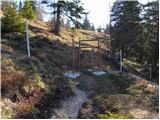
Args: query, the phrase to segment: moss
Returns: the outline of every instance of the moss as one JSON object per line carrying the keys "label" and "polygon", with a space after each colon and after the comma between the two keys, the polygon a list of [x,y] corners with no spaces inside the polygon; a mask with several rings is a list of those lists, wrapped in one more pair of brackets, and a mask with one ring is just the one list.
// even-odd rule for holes
{"label": "moss", "polygon": [[100,119],[127,119],[132,118],[128,115],[123,114],[119,114],[108,112],[110,113],[104,114],[97,114],[96,113],[95,118]]}

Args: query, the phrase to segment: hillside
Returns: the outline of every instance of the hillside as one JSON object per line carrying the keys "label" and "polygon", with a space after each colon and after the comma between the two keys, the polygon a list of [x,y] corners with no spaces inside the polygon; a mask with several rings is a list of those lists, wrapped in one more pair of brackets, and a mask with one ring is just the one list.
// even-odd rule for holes
{"label": "hillside", "polygon": [[[110,48],[109,36],[104,34],[91,31],[81,30],[74,30],[65,28],[61,28],[61,32],[60,36],[57,36],[52,33],[50,24],[35,20],[36,21],[29,21],[29,32],[31,52],[31,58],[27,58],[27,52],[25,36],[24,34],[16,33],[10,33],[2,34],[2,40],[1,44],[2,50],[1,61],[2,65],[1,82],[1,88],[2,96],[1,100],[2,114],[2,118],[52,118],[54,109],[64,107],[60,103],[70,97],[76,96],[75,87],[85,92],[87,99],[84,103],[79,111],[78,118],[154,118],[158,118],[158,85],[155,83],[150,82],[142,78],[126,73],[120,74],[116,71],[119,69],[117,60],[115,60],[111,57]],[[101,40],[102,44],[102,68],[108,73],[101,77],[94,76],[87,71],[88,68],[95,68],[96,53],[95,49],[82,49],[81,56],[81,64],[78,70],[81,74],[80,78],[74,80],[66,78],[63,74],[71,69],[72,65],[72,44],[73,34],[75,37],[75,45],[78,45],[78,40],[88,40],[92,39],[97,40]],[[97,44],[93,42],[88,42],[87,45],[92,46]],[[132,66],[132,62],[126,60],[129,66]]]}

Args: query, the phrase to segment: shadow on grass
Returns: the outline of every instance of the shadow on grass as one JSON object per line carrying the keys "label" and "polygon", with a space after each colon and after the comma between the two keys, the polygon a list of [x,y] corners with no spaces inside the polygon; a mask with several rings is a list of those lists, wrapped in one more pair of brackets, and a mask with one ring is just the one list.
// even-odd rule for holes
{"label": "shadow on grass", "polygon": [[[106,70],[106,74],[101,76],[96,76],[92,74],[93,73],[86,71],[81,72],[84,74],[85,78],[81,77],[79,81],[80,81],[79,87],[83,90],[86,90],[91,92],[92,93],[91,96],[92,97],[99,94],[111,95],[112,94],[125,94],[130,85],[133,84],[133,80],[129,79],[126,78],[119,75],[117,75],[109,73]],[[90,83],[89,85],[87,84]]]}

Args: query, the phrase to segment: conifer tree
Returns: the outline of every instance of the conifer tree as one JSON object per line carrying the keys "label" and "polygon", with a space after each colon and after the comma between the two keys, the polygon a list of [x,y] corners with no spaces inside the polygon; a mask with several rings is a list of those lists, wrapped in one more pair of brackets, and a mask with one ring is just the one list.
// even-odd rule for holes
{"label": "conifer tree", "polygon": [[41,3],[48,4],[50,4],[47,6],[54,8],[55,12],[54,10],[53,14],[56,14],[56,21],[55,25],[54,30],[53,30],[56,35],[59,35],[60,31],[61,21],[62,14],[63,15],[67,17],[72,21],[75,26],[75,28],[80,28],[80,26],[82,26],[80,22],[78,20],[82,18],[82,16],[80,15],[84,14],[84,9],[81,4],[80,0],[75,0],[69,1],[59,0],[56,2],[49,2],[46,0],[45,0]]}
{"label": "conifer tree", "polygon": [[3,11],[4,13],[4,17],[2,19],[2,32],[24,32],[24,25],[22,21],[22,19],[18,14],[17,9],[16,11],[16,7],[14,3],[10,3],[9,5],[8,3]]}
{"label": "conifer tree", "polygon": [[95,31],[95,28],[93,23],[92,22],[91,29],[93,31]]}
{"label": "conifer tree", "polygon": [[88,12],[87,14],[86,12],[85,17],[83,24],[83,29],[87,30],[91,30],[91,26],[89,21],[88,18]]}
{"label": "conifer tree", "polygon": [[111,36],[112,40],[111,43],[113,51],[114,50],[122,49],[123,53],[125,50],[125,52],[132,51],[130,50],[129,50],[133,44],[136,44],[139,39],[140,34],[138,33],[141,33],[140,20],[140,5],[138,1],[116,1],[112,7],[111,14],[111,25],[113,22],[112,32]]}
{"label": "conifer tree", "polygon": [[22,8],[22,4],[21,0],[20,0],[18,8],[18,10],[19,16],[21,14]]}
{"label": "conifer tree", "polygon": [[35,19],[36,15],[35,17],[35,13],[31,5],[29,0],[26,0],[23,8],[22,9],[22,13],[21,14],[24,18],[32,20],[33,19]]}
{"label": "conifer tree", "polygon": [[143,32],[144,30],[144,37],[145,41],[146,41],[144,45],[145,45],[144,51],[145,55],[145,59],[147,60],[148,64],[152,64],[153,66],[157,66],[158,64],[159,54],[158,50],[159,52],[159,2],[157,1],[152,1],[154,2],[150,2],[145,5],[144,6],[144,12],[145,10],[143,17],[144,21],[143,25],[144,29]]}
{"label": "conifer tree", "polygon": [[102,32],[102,29],[100,25],[97,29],[97,32]]}
{"label": "conifer tree", "polygon": [[144,65],[144,64],[148,66],[152,63],[152,73],[154,78],[158,78],[159,54],[159,25],[159,2],[157,1],[148,2],[146,5],[139,4],[138,1],[116,1],[113,6],[111,12],[112,12],[111,17],[111,36],[112,40],[111,41],[112,49],[116,51],[117,50],[122,49],[125,53],[125,58],[132,60]]}
{"label": "conifer tree", "polygon": [[110,34],[110,27],[107,23],[105,30],[103,31],[107,34]]}

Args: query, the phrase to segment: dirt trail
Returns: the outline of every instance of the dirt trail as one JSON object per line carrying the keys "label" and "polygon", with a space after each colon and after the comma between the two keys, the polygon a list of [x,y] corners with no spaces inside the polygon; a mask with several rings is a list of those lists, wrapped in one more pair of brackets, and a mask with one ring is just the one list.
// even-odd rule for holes
{"label": "dirt trail", "polygon": [[81,90],[77,88],[74,89],[75,95],[76,96],[71,97],[66,100],[62,102],[62,108],[54,109],[54,112],[52,116],[52,119],[75,119],[79,116],[78,115],[79,110],[84,102],[87,101],[87,97],[86,93],[85,93]]}

